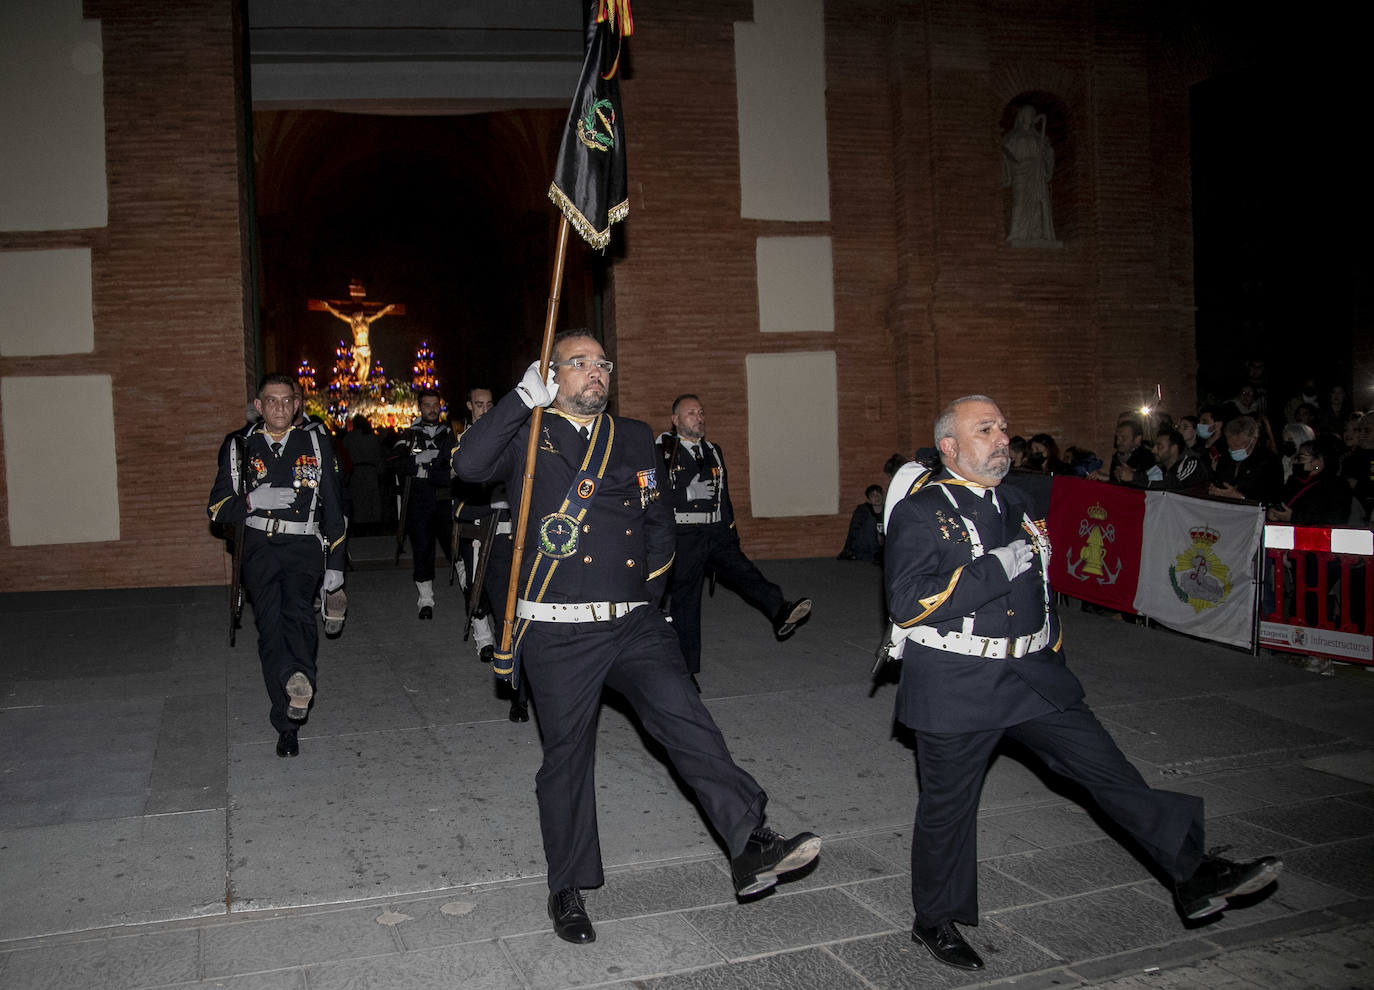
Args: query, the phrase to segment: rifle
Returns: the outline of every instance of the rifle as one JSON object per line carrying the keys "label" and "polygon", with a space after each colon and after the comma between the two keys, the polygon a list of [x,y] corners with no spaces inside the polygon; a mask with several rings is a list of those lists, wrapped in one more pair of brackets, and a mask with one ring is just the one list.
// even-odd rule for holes
{"label": "rifle", "polygon": [[[233,525],[231,533],[232,546],[231,581],[229,601],[229,646],[236,646],[236,631],[239,626],[245,597],[242,581],[242,566],[245,520],[240,520]],[[236,434],[231,439],[232,446],[231,455],[234,459],[237,481],[236,494],[242,497],[246,490],[246,479],[244,474],[245,442],[242,436]]]}
{"label": "rifle", "polygon": [[459,555],[460,551],[460,529],[461,525],[458,518],[463,504],[460,500],[454,506],[451,529],[451,536],[449,550],[450,569],[449,567],[450,587],[456,583],[466,597],[466,591],[461,580],[459,580],[459,574],[463,569],[463,565]]}
{"label": "rifle", "polygon": [[481,600],[485,575],[495,540],[495,533],[499,512],[494,510],[488,515],[476,521],[478,531],[477,538],[479,549],[478,557],[469,589],[465,601],[467,616],[463,633],[463,642],[468,640],[475,619],[481,614]]}
{"label": "rifle", "polygon": [[398,513],[398,523],[394,561],[394,565],[398,565],[404,546],[409,498],[414,480],[414,475],[407,475],[403,485]]}

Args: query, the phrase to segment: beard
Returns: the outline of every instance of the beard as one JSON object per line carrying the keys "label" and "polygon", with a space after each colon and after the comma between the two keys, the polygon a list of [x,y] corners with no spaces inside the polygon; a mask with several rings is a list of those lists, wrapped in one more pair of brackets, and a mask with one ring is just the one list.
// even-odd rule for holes
{"label": "beard", "polygon": [[577,395],[567,400],[565,411],[581,416],[593,416],[602,413],[608,405],[608,392],[603,389],[602,391],[589,393],[585,390]]}
{"label": "beard", "polygon": [[1000,481],[1009,473],[1011,466],[1011,460],[1009,452],[1001,449],[990,454],[983,460],[970,465],[973,471],[981,477],[994,478]]}

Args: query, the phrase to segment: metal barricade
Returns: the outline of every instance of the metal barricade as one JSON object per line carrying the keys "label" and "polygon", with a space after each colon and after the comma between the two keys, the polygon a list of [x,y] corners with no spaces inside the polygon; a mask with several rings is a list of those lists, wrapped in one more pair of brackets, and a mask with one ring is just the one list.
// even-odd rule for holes
{"label": "metal barricade", "polygon": [[1258,643],[1264,647],[1374,666],[1374,530],[1268,524],[1264,532],[1265,573]]}

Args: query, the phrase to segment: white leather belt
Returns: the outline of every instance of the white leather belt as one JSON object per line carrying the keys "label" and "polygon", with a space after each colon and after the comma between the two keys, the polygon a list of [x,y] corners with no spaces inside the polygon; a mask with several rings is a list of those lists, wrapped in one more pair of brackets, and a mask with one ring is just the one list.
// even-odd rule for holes
{"label": "white leather belt", "polygon": [[494,535],[504,535],[512,533],[512,525],[510,521],[506,520],[497,523],[494,530]]}
{"label": "white leather belt", "polygon": [[541,603],[517,599],[516,616],[530,621],[577,623],[604,621],[621,617],[641,606],[649,604],[645,601],[627,602]]}
{"label": "white leather belt", "polygon": [[245,520],[245,526],[272,534],[279,533],[295,535],[319,535],[318,523],[284,520],[273,517],[248,516]]}
{"label": "white leather belt", "polygon": [[676,524],[707,524],[719,522],[723,519],[719,510],[709,512],[674,512]]}
{"label": "white leather belt", "polygon": [[942,635],[931,627],[919,626],[909,631],[906,638],[912,642],[931,648],[989,659],[1020,658],[1045,648],[1049,644],[1050,627],[1048,621],[1039,631],[1033,634],[1012,638],[1001,638],[978,636],[957,631]]}

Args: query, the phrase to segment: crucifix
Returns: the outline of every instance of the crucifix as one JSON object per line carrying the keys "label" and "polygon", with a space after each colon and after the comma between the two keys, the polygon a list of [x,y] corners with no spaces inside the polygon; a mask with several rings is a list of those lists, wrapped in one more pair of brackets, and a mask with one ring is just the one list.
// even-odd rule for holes
{"label": "crucifix", "polygon": [[349,301],[335,300],[308,299],[309,311],[326,311],[349,325],[353,338],[352,356],[353,364],[352,372],[356,381],[361,385],[366,385],[371,363],[370,326],[385,315],[405,315],[404,304],[394,303],[385,305],[365,300],[366,293],[361,281],[354,279],[349,282]]}

